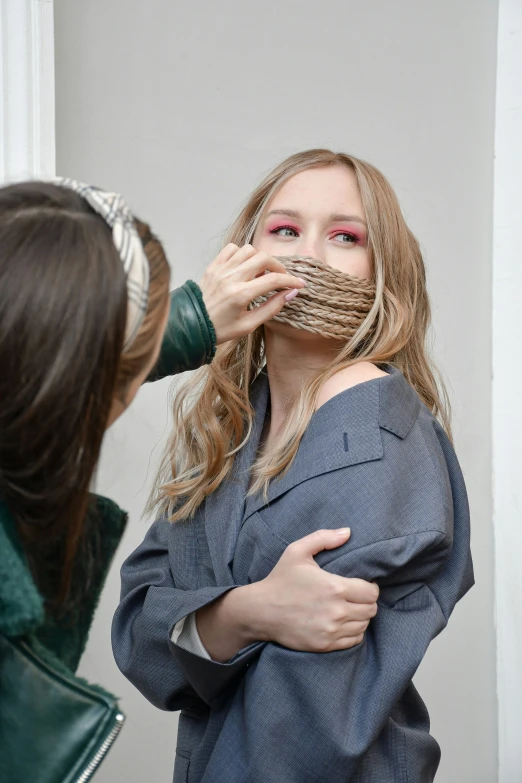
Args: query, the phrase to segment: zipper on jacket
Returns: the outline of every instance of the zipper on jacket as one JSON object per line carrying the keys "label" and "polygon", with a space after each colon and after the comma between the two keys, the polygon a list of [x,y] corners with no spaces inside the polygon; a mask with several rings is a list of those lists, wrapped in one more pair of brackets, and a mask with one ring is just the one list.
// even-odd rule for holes
{"label": "zipper on jacket", "polygon": [[78,778],[76,783],[87,783],[92,777],[98,768],[110,748],[118,736],[123,726],[125,720],[125,716],[119,712],[115,718],[116,722],[88,765]]}

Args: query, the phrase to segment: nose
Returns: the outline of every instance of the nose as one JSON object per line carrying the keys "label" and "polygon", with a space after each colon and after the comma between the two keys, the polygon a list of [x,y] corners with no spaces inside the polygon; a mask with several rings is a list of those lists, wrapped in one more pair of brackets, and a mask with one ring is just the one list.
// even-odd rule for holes
{"label": "nose", "polygon": [[301,242],[299,243],[298,254],[304,256],[310,257],[323,263],[326,263],[324,249],[318,237],[308,236],[303,236]]}

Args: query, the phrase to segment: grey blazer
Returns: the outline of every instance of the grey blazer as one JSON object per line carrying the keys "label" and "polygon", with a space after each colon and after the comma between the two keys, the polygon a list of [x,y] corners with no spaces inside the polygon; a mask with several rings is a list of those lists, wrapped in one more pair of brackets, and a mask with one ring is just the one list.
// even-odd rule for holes
{"label": "grey blazer", "polygon": [[[388,375],[351,388],[332,398],[314,414],[289,472],[270,486],[268,504],[261,496],[246,497],[248,471],[256,452],[267,404],[268,384],[264,374],[255,381],[252,398],[256,414],[255,432],[236,460],[233,476],[208,499],[192,521],[171,524],[161,518],[152,525],[144,541],[123,565],[121,601],[113,622],[113,650],[120,669],[148,700],[163,710],[180,710],[174,779],[176,783],[424,783],[434,780],[441,751],[429,733],[429,714],[411,682],[430,642],[445,626],[456,603],[473,584],[466,491],[456,456],[444,432],[399,372],[390,368]],[[255,643],[224,665],[198,657],[169,641],[175,623],[233,587],[265,578],[289,543],[321,527],[352,528],[351,540],[339,549],[321,552],[315,559],[327,572],[378,581],[381,589],[378,611],[361,645],[350,650],[321,654],[296,652],[271,643]]]}

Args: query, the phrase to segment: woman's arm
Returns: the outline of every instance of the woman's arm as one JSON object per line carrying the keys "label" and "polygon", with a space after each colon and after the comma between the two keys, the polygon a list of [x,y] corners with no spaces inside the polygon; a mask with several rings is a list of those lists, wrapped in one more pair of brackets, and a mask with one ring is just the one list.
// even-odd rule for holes
{"label": "woman's arm", "polygon": [[321,551],[333,549],[346,543],[350,534],[349,529],[335,530],[319,530],[289,545],[273,570],[264,580],[231,591],[197,612],[197,629],[202,643],[212,659],[219,661],[228,661],[243,648],[257,641],[273,641],[291,649],[307,652],[325,652],[350,648],[361,643],[370,620],[376,615],[379,591],[376,584],[357,579],[347,579],[330,574],[319,567],[313,558]]}
{"label": "woman's arm", "polygon": [[158,361],[147,379],[148,383],[165,377],[196,369],[212,361],[216,347],[216,337],[213,325],[205,306],[200,289],[193,281],[188,281],[182,286],[172,291],[170,297],[170,311]]}
{"label": "woman's arm", "polygon": [[[427,584],[405,583],[403,587],[408,594],[396,601],[389,589],[382,589],[378,614],[369,627],[362,644],[351,649],[325,654],[299,653],[274,644],[265,644],[258,659],[252,662],[227,705],[226,718],[204,778],[205,782],[220,779],[233,783],[263,783],[267,780],[280,780],[286,783],[315,783],[320,780],[338,783],[354,780],[356,772],[364,757],[383,732],[395,706],[407,688],[431,641],[444,627],[447,621],[436,597]],[[410,748],[401,750],[402,736],[395,747],[384,737],[384,747],[373,749],[382,761],[392,757],[392,771],[377,764],[368,780],[397,780],[397,762],[410,771],[412,783],[433,778],[414,776],[418,766],[408,755]],[[416,556],[422,557],[430,546],[443,552],[444,542],[433,539],[411,542]],[[358,560],[379,558],[381,562],[388,560],[390,552],[383,541],[378,552],[358,552]],[[343,557],[334,566],[340,574],[360,573],[355,560],[350,564]],[[411,713],[401,716],[414,744],[416,740]],[[434,758],[424,758],[425,770],[437,765],[436,749]],[[396,754],[402,752],[405,758],[398,762]]]}
{"label": "woman's arm", "polygon": [[[192,591],[184,591],[177,588],[171,573],[168,550],[170,523],[160,520],[151,526],[143,542],[123,564],[121,572],[122,583],[121,600],[114,617],[112,627],[112,643],[115,660],[121,671],[153,705],[165,710],[178,710],[193,705],[195,701],[202,703],[187,680],[183,670],[172,656],[170,639],[174,625],[184,616],[220,596],[226,589],[213,587]],[[221,665],[215,664],[216,669]]]}
{"label": "woman's arm", "polygon": [[[168,545],[171,523],[159,521],[152,525],[144,541],[123,565],[121,600],[113,621],[112,639],[115,658],[120,669],[146,698],[161,709],[178,710],[193,702],[195,692],[205,703],[214,704],[233,688],[249,663],[260,654],[263,644],[251,643],[269,639],[295,645],[300,649],[339,649],[360,641],[360,634],[376,611],[377,587],[357,580],[345,580],[324,571],[313,561],[313,554],[325,548],[331,549],[347,541],[347,534],[336,535],[336,531],[324,531],[306,537],[292,546],[273,576],[262,583],[236,587],[206,587],[194,590],[178,589],[170,568]],[[184,650],[171,641],[173,629],[182,618],[209,605],[204,641],[217,660],[206,660]]]}
{"label": "woman's arm", "polygon": [[[154,381],[164,377],[199,368],[212,360],[217,345],[252,332],[261,324],[273,317],[284,305],[288,289],[303,287],[304,282],[288,274],[282,264],[265,253],[257,253],[250,244],[240,249],[231,243],[223,249],[205,271],[200,286],[190,280],[172,292],[169,318],[158,362],[147,380]],[[258,297],[283,288],[262,306],[253,310],[249,309],[251,302]]]}
{"label": "woman's arm", "polygon": [[[455,604],[474,583],[469,548],[469,513],[463,478],[447,438],[441,440],[449,472],[434,484],[433,458],[427,448],[416,454],[417,468],[409,481],[397,461],[384,460],[381,465],[388,480],[376,492],[375,469],[371,462],[357,468],[357,481],[350,482],[349,467],[345,474],[347,491],[354,494],[361,527],[393,531],[359,547],[350,541],[324,567],[340,576],[376,579],[381,588],[378,612],[360,646],[323,655],[297,652],[272,643],[265,644],[258,658],[251,663],[226,706],[223,727],[202,781],[225,779],[230,783],[263,783],[267,780],[283,780],[287,783],[314,783],[318,780],[340,783],[351,780],[362,763],[369,779],[396,780],[397,770],[407,769],[413,783],[431,779],[438,762],[438,748],[429,735],[429,722],[424,708],[410,683],[432,639],[445,627]],[[411,445],[397,439],[398,448],[404,455]],[[197,691],[199,684],[189,676]],[[284,498],[291,504],[290,492]]]}

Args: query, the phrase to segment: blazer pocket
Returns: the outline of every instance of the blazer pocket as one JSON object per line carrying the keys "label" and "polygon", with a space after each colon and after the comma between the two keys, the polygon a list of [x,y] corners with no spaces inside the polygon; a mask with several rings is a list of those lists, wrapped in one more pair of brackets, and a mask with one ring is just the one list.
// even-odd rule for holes
{"label": "blazer pocket", "polygon": [[404,612],[409,611],[422,611],[427,609],[433,605],[433,595],[428,585],[421,582],[410,582],[412,583],[394,585],[386,587],[382,586],[377,605],[381,605]]}
{"label": "blazer pocket", "polygon": [[240,583],[249,583],[262,580],[271,572],[288,546],[288,542],[280,537],[268,526],[259,513],[255,511],[244,523],[238,539],[238,544],[234,558],[234,578]]}

